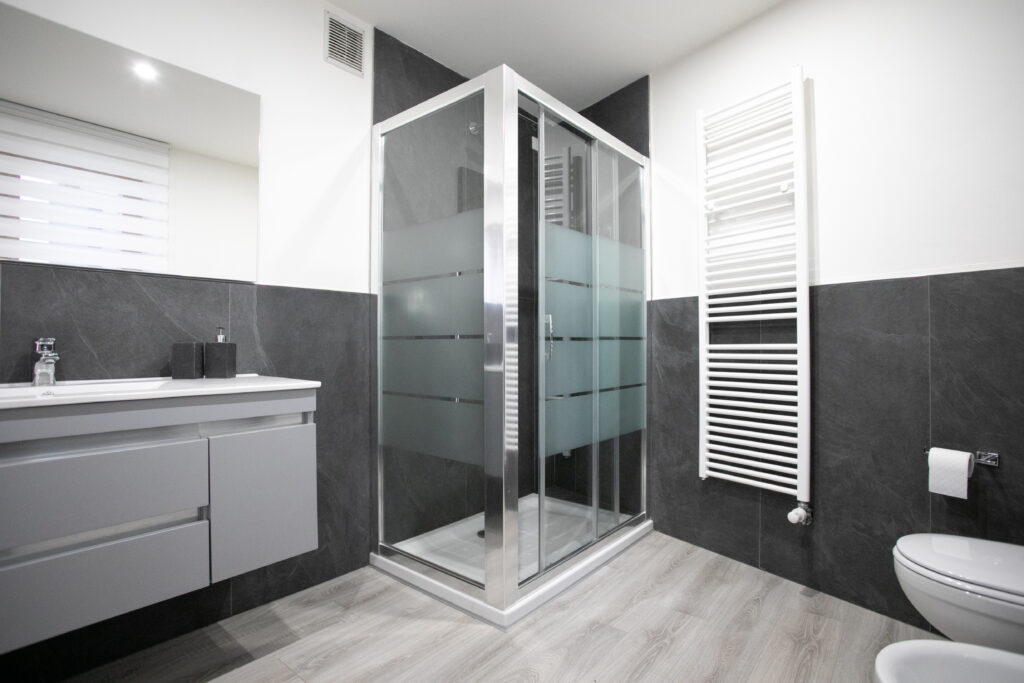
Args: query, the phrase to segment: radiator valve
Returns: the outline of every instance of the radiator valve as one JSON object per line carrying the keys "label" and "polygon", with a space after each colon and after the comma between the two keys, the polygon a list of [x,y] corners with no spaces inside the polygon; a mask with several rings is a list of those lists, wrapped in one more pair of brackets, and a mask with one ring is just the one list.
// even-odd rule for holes
{"label": "radiator valve", "polygon": [[794,524],[809,525],[812,523],[812,513],[810,505],[804,502],[798,502],[798,506],[788,513],[787,517],[789,521]]}

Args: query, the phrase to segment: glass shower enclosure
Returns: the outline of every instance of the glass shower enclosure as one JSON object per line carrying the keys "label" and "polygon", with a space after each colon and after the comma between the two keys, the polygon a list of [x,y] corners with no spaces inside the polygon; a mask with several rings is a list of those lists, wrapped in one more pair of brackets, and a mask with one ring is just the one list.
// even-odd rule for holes
{"label": "glass shower enclosure", "polygon": [[373,131],[373,287],[378,296],[378,543],[370,563],[459,607],[502,626],[510,624],[651,530],[645,506],[645,398],[648,160],[503,66],[376,125]]}

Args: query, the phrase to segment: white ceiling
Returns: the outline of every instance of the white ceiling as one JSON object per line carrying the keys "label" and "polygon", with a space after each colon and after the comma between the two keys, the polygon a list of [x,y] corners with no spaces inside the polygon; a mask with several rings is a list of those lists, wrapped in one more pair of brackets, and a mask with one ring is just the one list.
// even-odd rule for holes
{"label": "white ceiling", "polygon": [[465,76],[474,77],[503,62],[546,91],[576,109],[585,107],[644,75],[691,52],[784,0],[332,0],[335,4]]}

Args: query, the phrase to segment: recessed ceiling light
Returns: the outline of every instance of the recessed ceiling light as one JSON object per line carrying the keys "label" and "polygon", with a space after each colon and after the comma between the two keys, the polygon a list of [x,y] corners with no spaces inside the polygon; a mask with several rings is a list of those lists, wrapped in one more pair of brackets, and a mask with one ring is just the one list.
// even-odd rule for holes
{"label": "recessed ceiling light", "polygon": [[133,72],[141,79],[145,81],[155,81],[159,77],[159,73],[150,63],[142,61],[137,61],[132,68]]}

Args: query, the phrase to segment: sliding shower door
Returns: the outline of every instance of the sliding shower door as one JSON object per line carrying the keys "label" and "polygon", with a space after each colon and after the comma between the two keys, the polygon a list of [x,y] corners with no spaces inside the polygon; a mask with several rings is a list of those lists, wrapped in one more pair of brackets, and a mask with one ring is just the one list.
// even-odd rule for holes
{"label": "sliding shower door", "polygon": [[643,498],[646,385],[645,246],[643,242],[643,173],[640,165],[600,142],[596,144],[594,174],[596,179],[595,242],[597,318],[596,322],[598,369],[596,384],[598,400],[598,536],[603,535],[644,510]]}
{"label": "sliding shower door", "polygon": [[381,543],[480,585],[484,584],[484,423],[483,138],[484,94],[480,92],[387,132],[383,137],[381,160],[381,262],[379,374]]}
{"label": "sliding shower door", "polygon": [[645,374],[644,261],[641,166],[541,108],[539,117],[538,302],[538,506],[539,572],[580,550],[642,511]]}

